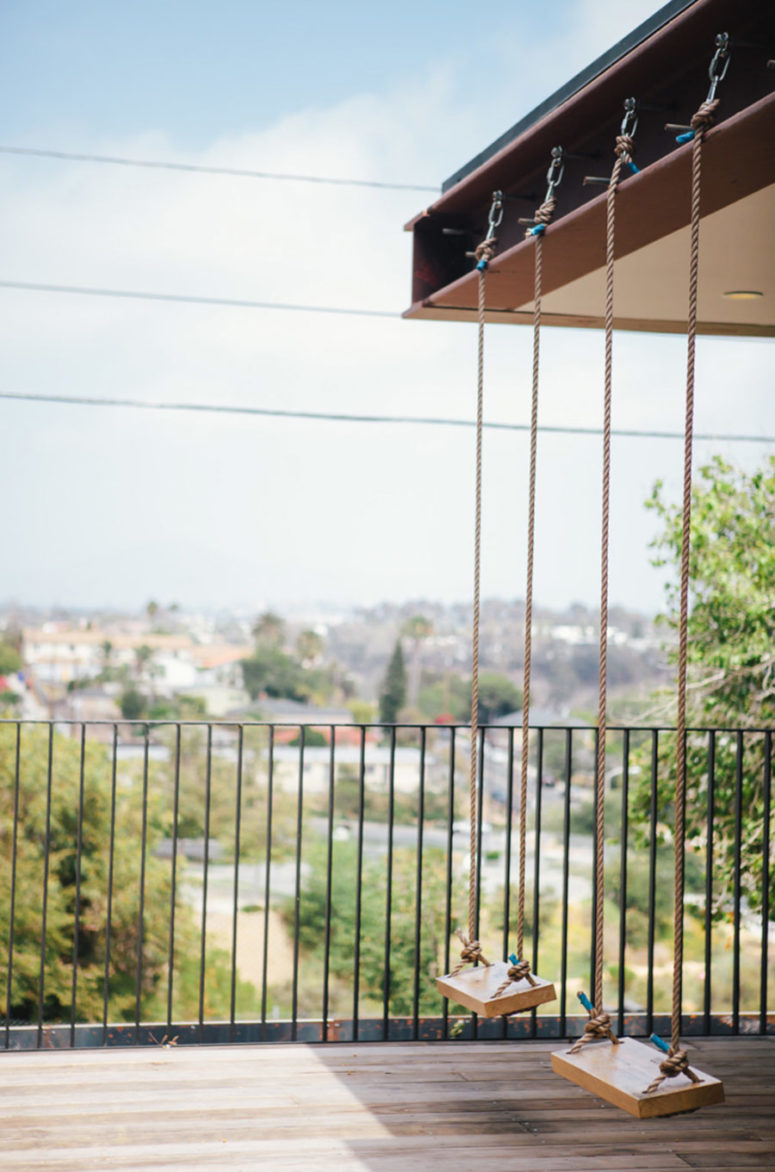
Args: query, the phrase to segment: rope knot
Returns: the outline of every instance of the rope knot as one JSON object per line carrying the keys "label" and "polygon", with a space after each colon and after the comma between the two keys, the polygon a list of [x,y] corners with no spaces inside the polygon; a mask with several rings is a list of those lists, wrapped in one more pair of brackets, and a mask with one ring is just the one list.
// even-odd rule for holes
{"label": "rope knot", "polygon": [[653,1093],[667,1079],[676,1077],[681,1074],[686,1075],[694,1084],[703,1081],[690,1069],[687,1052],[671,1046],[668,1056],[661,1062],[659,1068],[660,1074],[655,1077],[646,1089],[646,1094]]}
{"label": "rope knot", "polygon": [[719,99],[715,99],[709,102],[707,101],[703,102],[691,119],[690,124],[691,128],[697,133],[701,133],[715,123],[715,113],[719,103]]}
{"label": "rope knot", "polygon": [[481,945],[479,941],[470,941],[465,943],[461,951],[461,959],[466,963],[474,964],[481,961],[486,964]]}
{"label": "rope knot", "polygon": [[475,249],[475,258],[477,263],[477,267],[486,267],[492,259],[495,253],[495,246],[497,242],[496,237],[491,237],[481,242]]}
{"label": "rope knot", "polygon": [[457,933],[462,945],[460,960],[450,975],[455,976],[464,968],[466,964],[472,964],[481,963],[484,967],[489,967],[490,963],[483,954],[482,947],[478,940],[470,940],[466,938],[462,931],[458,929]]}
{"label": "rope knot", "polygon": [[586,1043],[607,1038],[615,1045],[621,1044],[611,1028],[611,1017],[605,1010],[599,1011],[593,1006],[589,1013],[589,1018],[585,1024],[584,1033],[576,1042],[568,1054],[576,1054]]}
{"label": "rope knot", "polygon": [[553,218],[557,203],[557,198],[554,196],[549,196],[536,210],[533,217],[534,225],[526,230],[525,237],[531,236],[534,231],[534,227],[541,225],[545,226],[549,224]]}
{"label": "rope knot", "polygon": [[632,135],[623,134],[619,134],[616,139],[615,152],[616,156],[626,163],[632,161],[632,157],[634,152],[634,141]]}
{"label": "rope knot", "polygon": [[530,965],[528,961],[520,961],[515,964],[511,964],[507,971],[508,976],[510,981],[515,982],[531,977]]}

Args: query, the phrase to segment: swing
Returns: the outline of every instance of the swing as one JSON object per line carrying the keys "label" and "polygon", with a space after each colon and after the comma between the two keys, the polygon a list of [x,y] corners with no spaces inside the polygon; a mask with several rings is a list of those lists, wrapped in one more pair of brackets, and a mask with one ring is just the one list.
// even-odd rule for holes
{"label": "swing", "polygon": [[527,571],[525,618],[521,758],[517,951],[506,961],[489,962],[483,954],[477,935],[477,832],[478,714],[482,451],[485,294],[485,275],[495,247],[497,229],[503,219],[503,198],[501,192],[494,192],[486,237],[474,253],[478,275],[478,351],[473,621],[471,743],[469,781],[470,855],[468,936],[458,933],[463,946],[460,961],[450,974],[436,979],[437,988],[442,995],[487,1018],[526,1011],[557,998],[553,983],[533,974],[524,953],[527,788],[528,772],[529,698],[531,671],[534,532],[535,520],[539,350],[541,310],[542,238],[556,206],[555,191],[562,178],[564,166],[562,148],[555,148],[547,175],[548,191],[526,234],[535,237],[535,277],[533,363],[529,487]]}
{"label": "swing", "polygon": [[605,356],[599,724],[597,764],[595,783],[596,824],[595,831],[596,877],[594,904],[595,926],[594,1005],[582,994],[578,995],[589,1015],[583,1036],[569,1049],[552,1053],[552,1070],[640,1119],[684,1112],[725,1100],[722,1082],[693,1068],[680,1044],[683,947],[686,699],[687,681],[687,639],[695,351],[699,248],[701,157],[703,132],[714,120],[717,86],[729,65],[728,37],[722,33],[716,40],[716,53],[710,67],[711,87],[708,97],[692,119],[690,134],[681,136],[681,141],[692,139],[691,229],[685,439],[684,458],[676,737],[677,743],[674,844],[675,868],[674,897],[674,943],[671,1036],[670,1046],[652,1034],[653,1047],[630,1038],[618,1039],[612,1032],[610,1017],[603,1009],[604,822],[606,727],[606,666],[608,607],[608,555],[615,203],[616,189],[623,164],[631,162],[636,124],[635,103],[631,100],[616,144],[616,159],[607,190]]}

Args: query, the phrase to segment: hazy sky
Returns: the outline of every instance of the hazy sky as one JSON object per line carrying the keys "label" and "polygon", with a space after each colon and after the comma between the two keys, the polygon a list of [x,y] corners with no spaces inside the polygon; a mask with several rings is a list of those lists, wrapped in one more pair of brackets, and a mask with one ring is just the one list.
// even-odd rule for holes
{"label": "hazy sky", "polygon": [[[7,2],[0,51],[1,144],[281,171],[435,185],[653,11],[653,0],[566,0],[553,5],[551,22],[537,21],[534,3],[510,3],[477,11],[459,2],[387,3],[136,0],[131,4]],[[3,598],[32,603],[140,605],[151,596],[192,605],[283,606],[321,600],[347,604],[420,597],[460,600],[471,596],[473,431],[176,414],[2,401]],[[401,311],[409,302],[410,240],[401,227],[432,195],[132,169],[0,155],[0,279]],[[471,416],[474,408],[475,332],[473,326],[115,300],[0,289],[0,390],[387,414]],[[595,602],[599,592],[599,439],[545,436],[540,439],[536,594],[538,603]],[[611,601],[648,610],[660,606],[662,574],[649,568],[647,545],[655,522],[642,506],[657,476],[675,492],[680,481],[680,443],[619,438],[614,445]],[[761,341],[699,340],[698,430],[774,433],[770,345]],[[509,596],[524,594],[525,436],[490,432],[485,439],[483,593]],[[614,425],[679,429],[683,418],[684,339],[617,334]],[[544,331],[541,421],[598,425],[603,338],[593,331]],[[488,333],[486,415],[494,420],[527,421],[529,411],[531,337],[526,328],[492,327]],[[717,450],[747,467],[762,462],[765,445],[698,445],[698,462]]]}

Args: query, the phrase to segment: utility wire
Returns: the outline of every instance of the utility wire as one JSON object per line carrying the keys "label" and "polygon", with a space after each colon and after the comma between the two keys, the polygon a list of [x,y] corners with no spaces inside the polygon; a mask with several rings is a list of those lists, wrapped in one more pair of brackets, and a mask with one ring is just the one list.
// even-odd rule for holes
{"label": "utility wire", "polygon": [[0,280],[0,288],[138,300],[210,305],[259,309],[285,310],[302,312],[398,319],[401,315],[393,311],[347,307],[313,306],[285,303],[256,301],[243,299],[160,293],[50,284],[4,280]]}
{"label": "utility wire", "polygon": [[156,161],[114,156],[107,156],[22,147],[0,146],[0,153],[6,154],[143,168],[221,175],[243,178],[288,181],[341,186],[439,193],[439,187],[425,185],[330,177],[202,165],[167,161]]}
{"label": "utility wire", "polygon": [[[264,408],[246,406],[199,403],[151,402],[139,400],[77,396],[62,396],[17,392],[0,392],[0,400],[9,400],[95,407],[114,407],[161,411],[228,414],[337,422],[434,426],[473,428],[477,425],[474,420],[438,417],[390,416]],[[695,433],[697,440],[775,444],[775,436],[758,435]],[[683,432],[614,428],[611,433],[617,437],[683,440]],[[600,436],[603,429],[578,426],[558,425],[539,425],[539,430],[546,433],[582,436]],[[495,421],[485,421],[483,427],[494,430],[530,432],[530,424]]]}

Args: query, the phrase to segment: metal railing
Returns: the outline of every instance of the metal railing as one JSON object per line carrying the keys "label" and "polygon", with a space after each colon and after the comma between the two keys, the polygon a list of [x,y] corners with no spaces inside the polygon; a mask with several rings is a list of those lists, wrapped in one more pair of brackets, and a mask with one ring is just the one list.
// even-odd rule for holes
{"label": "metal railing", "polygon": [[[527,938],[533,970],[555,981],[559,1000],[521,1017],[479,1021],[438,996],[432,978],[455,964],[454,930],[467,910],[467,760],[470,732],[466,726],[293,725],[207,722],[2,722],[0,730],[0,1037],[5,1048],[184,1042],[400,1040],[574,1035],[584,1024],[574,994],[589,983],[594,961],[592,909],[595,728],[541,727],[530,730],[528,807],[518,810],[520,730],[492,725],[479,730],[478,930],[487,954],[506,956],[513,948],[518,819],[526,817],[528,851]],[[689,789],[683,1023],[685,1033],[767,1033],[772,968],[770,938],[772,729],[691,729],[688,734]],[[611,727],[606,778],[606,1000],[620,1034],[643,1034],[668,1029],[672,917],[671,770],[675,733],[668,728]]]}

